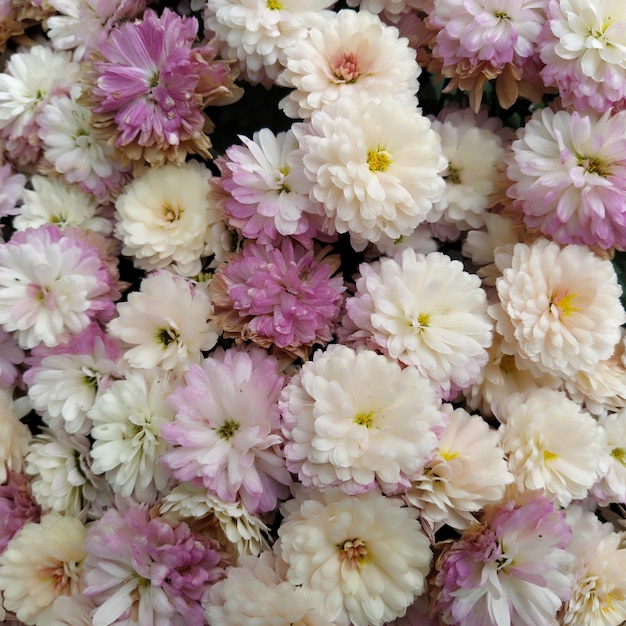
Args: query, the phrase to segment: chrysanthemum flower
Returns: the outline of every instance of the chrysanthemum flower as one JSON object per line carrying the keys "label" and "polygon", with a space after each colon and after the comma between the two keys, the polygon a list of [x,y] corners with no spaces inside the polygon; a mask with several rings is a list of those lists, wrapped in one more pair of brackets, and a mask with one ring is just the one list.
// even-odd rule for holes
{"label": "chrysanthemum flower", "polygon": [[599,418],[598,422],[604,433],[604,445],[605,453],[608,453],[608,470],[602,473],[599,480],[591,487],[590,496],[602,506],[606,506],[612,503],[626,503],[626,408]]}
{"label": "chrysanthemum flower", "polygon": [[85,550],[86,529],[80,521],[75,518],[62,516],[56,513],[51,513],[41,518],[41,523],[28,522],[11,541],[0,558],[0,590],[3,594],[4,607],[16,613],[18,619],[27,624],[46,624],[51,612],[52,604],[58,596],[82,592],[83,586],[81,579]]}
{"label": "chrysanthemum flower", "polygon": [[420,510],[420,515],[437,529],[444,524],[460,530],[467,528],[475,519],[473,515],[486,505],[499,501],[504,495],[505,486],[514,480],[507,467],[498,432],[491,429],[481,416],[471,415],[461,408],[453,410],[451,405],[444,405],[444,411],[449,420],[439,439],[434,456],[426,465],[422,475],[412,481],[412,486],[404,496],[406,501]]}
{"label": "chrysanthemum flower", "polygon": [[123,23],[113,30],[105,41],[101,42],[91,57],[91,68],[85,75],[86,91],[79,101],[93,111],[92,123],[98,134],[111,143],[130,161],[161,165],[168,161],[182,164],[187,154],[192,153],[209,158],[210,141],[203,128],[210,123],[202,110],[209,104],[223,104],[237,100],[243,92],[233,84],[233,75],[229,63],[214,60],[216,50],[209,45],[191,48],[197,36],[198,24],[196,18],[182,18],[166,7],[160,17],[151,9],[146,10],[141,21]]}
{"label": "chrysanthemum flower", "polygon": [[29,412],[30,408],[27,399],[21,398],[14,401],[8,391],[0,389],[0,431],[2,435],[0,439],[0,484],[4,484],[10,471],[21,471],[24,464],[24,458],[27,452],[31,439],[31,434],[27,426],[19,420]]}
{"label": "chrysanthemum flower", "polygon": [[541,59],[545,65],[540,73],[547,86],[556,86],[565,106],[572,106],[577,110],[593,109],[600,112],[606,111],[612,107],[624,109],[626,93],[626,33],[624,29],[626,18],[626,6],[619,0],[550,0],[547,15],[547,27],[542,32],[538,47]]}
{"label": "chrysanthemum flower", "polygon": [[502,401],[497,408],[497,416],[503,424],[500,428],[501,444],[507,456],[509,467],[520,491],[526,489],[533,490],[544,489],[546,494],[565,508],[572,500],[585,498],[597,479],[607,471],[610,462],[604,445],[604,436],[595,419],[562,392],[547,388],[540,388],[526,393],[514,395]]}
{"label": "chrysanthemum flower", "polygon": [[168,446],[161,432],[164,424],[173,419],[174,411],[165,400],[172,389],[167,379],[142,374],[138,371],[133,371],[123,380],[116,381],[98,397],[88,414],[93,423],[91,434],[94,441],[91,452],[93,474],[104,474],[114,492],[141,502],[154,502],[159,492],[165,489],[169,481],[167,473],[158,460]]}
{"label": "chrysanthemum flower", "polygon": [[[268,550],[255,557],[244,557],[239,559],[237,566],[229,568],[225,579],[212,586],[209,592],[205,610],[208,623],[223,626],[240,626],[244,624],[296,624],[300,626],[329,626],[329,621],[321,615],[313,597],[304,590],[280,579],[276,569],[275,556]],[[241,601],[242,597],[246,598],[245,602]]]}
{"label": "chrysanthemum flower", "polygon": [[562,244],[585,244],[606,249],[613,247],[626,249],[626,112],[607,113],[601,117],[593,112],[582,114],[545,108],[535,112],[525,126],[519,130],[508,160],[507,177],[514,182],[505,193],[513,200],[513,207],[522,213],[525,224]]}
{"label": "chrysanthemum flower", "polygon": [[323,10],[334,4],[333,0],[230,0],[210,0],[204,4],[204,24],[207,35],[213,35],[223,58],[237,61],[243,77],[252,84],[262,84],[268,88],[272,86],[283,68],[284,56],[284,49],[294,42],[305,38],[307,27],[318,24],[331,16],[331,12]]}
{"label": "chrysanthemum flower", "polygon": [[388,94],[415,103],[415,95],[418,90],[418,77],[421,71],[415,60],[415,51],[409,47],[406,39],[399,38],[397,29],[386,25],[376,16],[366,11],[357,12],[345,9],[330,15],[320,26],[310,28],[305,39],[297,42],[285,50],[285,69],[280,75],[276,83],[294,89],[279,105],[289,117],[308,119],[314,111],[355,91],[366,91],[373,95]]}
{"label": "chrysanthemum flower", "polygon": [[26,179],[23,174],[15,173],[10,163],[4,163],[0,168],[0,217],[4,217],[12,215],[16,215],[21,212],[22,208],[17,209],[17,206],[23,198]]}
{"label": "chrysanthemum flower", "polygon": [[275,135],[269,129],[265,128],[254,134],[252,139],[240,135],[243,146],[232,146],[226,150],[226,156],[217,158],[215,162],[223,175],[219,183],[228,194],[223,203],[224,214],[230,226],[239,230],[243,236],[264,245],[278,245],[282,236],[290,236],[307,247],[311,247],[312,242],[322,221],[320,208],[308,198],[308,189],[302,190],[297,178],[303,175],[301,163],[296,171],[288,162],[289,154],[298,148],[298,144],[292,131]]}
{"label": "chrysanthemum flower", "polygon": [[313,113],[309,123],[295,124],[293,128],[302,152],[294,154],[304,163],[304,172],[310,183],[310,197],[321,203],[330,222],[339,233],[350,232],[354,248],[363,249],[368,242],[376,242],[383,233],[394,239],[408,235],[424,220],[435,202],[440,201],[445,185],[442,175],[447,162],[442,155],[439,136],[432,130],[430,121],[412,105],[394,95],[377,94],[377,100],[367,93],[350,92]]}
{"label": "chrysanthemum flower", "polygon": [[375,491],[349,496],[338,490],[330,490],[308,499],[291,501],[286,505],[287,515],[279,529],[278,555],[288,564],[285,575],[287,581],[302,588],[316,599],[322,615],[339,626],[379,626],[401,615],[424,590],[424,579],[429,569],[431,554],[429,543],[415,517],[416,512]]}
{"label": "chrysanthemum flower", "polygon": [[599,361],[609,358],[621,336],[620,326],[626,321],[626,314],[620,302],[621,289],[611,262],[597,257],[587,247],[572,245],[562,247],[546,239],[538,239],[531,245],[520,243],[514,247],[511,264],[495,282],[500,303],[489,306],[489,313],[497,321],[497,330],[504,338],[503,350],[508,354],[518,354],[539,370],[558,376],[573,376],[579,371],[591,371]]}
{"label": "chrysanthemum flower", "polygon": [[126,187],[116,202],[117,220],[116,235],[123,243],[122,253],[133,257],[135,267],[146,270],[161,269],[175,262],[181,273],[189,275],[198,274],[202,265],[202,257],[214,255],[219,259],[223,258],[229,243],[225,235],[226,227],[222,220],[221,211],[208,199],[211,171],[204,165],[196,161],[191,161],[180,166],[168,165],[147,170]]}
{"label": "chrysanthemum flower", "polygon": [[200,365],[192,365],[184,376],[184,384],[174,390],[168,402],[176,409],[175,420],[162,426],[161,432],[166,441],[176,447],[162,454],[162,463],[169,468],[176,479],[201,483],[214,494],[227,502],[241,501],[250,512],[268,512],[275,508],[279,499],[285,499],[291,479],[280,448],[284,440],[280,434],[278,399],[284,379],[279,375],[277,360],[258,347],[246,349],[217,350]]}
{"label": "chrysanthemum flower", "polygon": [[565,520],[565,512],[556,509],[549,500],[536,492],[528,492],[521,502],[510,500],[500,505],[488,507],[482,524],[475,524],[465,531],[460,539],[444,546],[435,566],[436,573],[433,590],[433,605],[442,623],[461,626],[477,626],[511,624],[518,626],[549,626],[556,623],[556,614],[564,600],[569,600],[572,582],[571,573],[574,557],[565,550],[571,541],[572,532]]}
{"label": "chrysanthemum flower", "polygon": [[89,528],[86,543],[87,556],[85,560],[85,596],[93,601],[97,608],[93,615],[93,626],[123,625],[140,622],[148,626],[201,626],[205,623],[201,601],[208,587],[222,576],[224,570],[218,544],[207,537],[192,532],[187,525],[151,515],[147,505],[132,505],[124,513],[112,508]]}
{"label": "chrysanthemum flower", "polygon": [[72,232],[51,225],[15,233],[6,245],[0,247],[0,323],[6,331],[14,331],[21,347],[30,348],[42,343],[48,346],[58,345],[72,333],[77,333],[85,329],[93,319],[108,320],[115,309],[112,300],[112,278],[99,250]]}
{"label": "chrysanthemum flower", "polygon": [[474,382],[488,357],[486,350],[491,343],[492,326],[487,315],[487,300],[478,277],[465,272],[461,263],[439,252],[423,255],[417,254],[411,249],[406,249],[394,259],[386,258],[375,264],[360,264],[361,276],[357,279],[355,296],[346,300],[346,314],[358,329],[354,336],[365,335],[370,346],[383,351],[404,364],[415,366],[448,396]]}
{"label": "chrysanthemum flower", "polygon": [[344,288],[342,276],[334,276],[339,267],[339,256],[328,254],[328,248],[309,250],[285,237],[277,248],[261,246],[251,241],[246,242],[241,251],[231,256],[218,269],[208,288],[214,307],[214,318],[226,337],[233,337],[239,340],[251,340],[263,347],[275,346],[289,353],[306,358],[314,344],[324,345],[331,340],[334,324],[339,315]]}
{"label": "chrysanthemum flower", "polygon": [[183,277],[163,271],[148,276],[142,280],[139,290],[129,294],[127,301],[117,304],[118,316],[109,322],[108,328],[113,336],[119,338],[127,347],[123,357],[133,368],[148,369],[157,367],[179,373],[188,368],[190,364],[201,362],[203,350],[207,351],[214,347],[218,338],[216,325],[207,319],[211,312],[211,303],[204,290],[196,288]]}
{"label": "chrysanthemum flower", "polygon": [[8,390],[14,386],[19,380],[20,372],[17,367],[24,361],[24,351],[19,347],[13,334],[0,329],[0,389]]}
{"label": "chrysanthemum flower", "polygon": [[437,440],[436,431],[443,427],[444,421],[434,389],[415,367],[401,369],[398,363],[369,350],[357,352],[347,346],[333,345],[322,351],[316,352],[312,361],[307,362],[284,390],[281,399],[283,430],[286,437],[285,452],[288,467],[305,486],[315,486],[320,489],[337,486],[348,493],[359,493],[380,487],[388,493],[406,489],[434,453]]}
{"label": "chrysanthemum flower", "polygon": [[0,486],[0,553],[4,552],[9,542],[25,524],[32,522],[40,522],[41,508],[32,495],[29,484],[29,480],[25,473],[9,472],[6,482]]}

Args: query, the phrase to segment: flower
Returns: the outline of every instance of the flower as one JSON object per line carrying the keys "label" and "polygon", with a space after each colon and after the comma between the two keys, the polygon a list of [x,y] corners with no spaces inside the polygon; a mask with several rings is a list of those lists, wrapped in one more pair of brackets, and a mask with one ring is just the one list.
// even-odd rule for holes
{"label": "flower", "polygon": [[600,361],[609,358],[621,336],[620,325],[626,321],[626,315],[619,299],[621,292],[612,263],[598,257],[584,246],[570,245],[564,247],[541,237],[532,244],[515,244],[510,265],[495,282],[500,302],[489,306],[489,313],[496,321],[497,331],[504,337],[503,351],[509,354],[517,354],[531,362],[537,370],[559,376],[573,376],[579,371],[590,372]]}
{"label": "flower", "polygon": [[77,186],[67,184],[60,178],[54,178],[35,175],[30,178],[32,189],[25,189],[23,193],[23,203],[18,214],[13,220],[13,226],[18,230],[25,230],[29,228],[38,228],[45,225],[54,224],[61,228],[69,226],[79,228],[92,230],[107,235],[111,234],[113,227],[112,221],[108,216],[106,208],[101,205],[92,197],[88,195]]}
{"label": "flower", "polygon": [[34,409],[40,412],[49,426],[53,429],[75,433],[88,434],[92,424],[87,417],[87,412],[93,405],[98,394],[110,385],[117,376],[117,361],[120,351],[116,342],[95,324],[91,324],[83,331],[74,336],[70,341],[50,349],[39,346],[33,349],[29,360],[30,368],[24,373],[24,381],[28,387],[28,395]]}
{"label": "flower", "polygon": [[458,388],[466,387],[475,381],[488,357],[486,350],[491,343],[491,324],[486,314],[487,301],[478,277],[464,272],[462,264],[439,252],[423,255],[406,248],[394,258],[382,258],[377,264],[361,264],[355,296],[346,300],[346,315],[367,338],[371,346],[383,351],[404,364],[414,366],[446,394],[454,394]]}
{"label": "flower", "polygon": [[22,207],[18,209],[17,206],[24,195],[26,179],[22,174],[14,172],[10,163],[5,163],[0,166],[0,217],[4,217],[21,213]]}
{"label": "flower", "polygon": [[545,66],[540,73],[546,85],[557,87],[565,107],[572,106],[577,110],[593,109],[600,112],[606,111],[612,107],[623,108],[626,94],[626,39],[622,25],[626,19],[626,7],[618,0],[549,0],[546,27],[542,32],[538,45],[538,51]]}
{"label": "flower", "polygon": [[626,112],[606,113],[602,117],[592,112],[583,114],[545,108],[535,112],[524,128],[519,129],[508,160],[507,175],[513,183],[506,192],[513,201],[513,208],[521,212],[524,222],[529,229],[536,229],[559,243],[585,244],[606,249],[613,247],[626,248]]}
{"label": "flower", "polygon": [[216,255],[220,260],[228,248],[221,211],[211,204],[208,197],[211,172],[206,166],[194,161],[178,166],[171,164],[147,170],[126,187],[115,203],[117,220],[115,234],[123,243],[122,253],[131,256],[136,267],[147,270],[159,269],[175,263],[182,272],[191,275],[199,273],[202,265],[201,257]]}
{"label": "flower", "polygon": [[619,412],[600,417],[598,422],[605,435],[604,441],[605,455],[608,455],[608,469],[600,476],[598,481],[591,487],[590,496],[602,506],[606,506],[612,503],[626,503],[626,409],[621,409]]}
{"label": "flower", "polygon": [[[276,571],[276,558],[270,551],[264,551],[257,557],[240,557],[237,567],[230,567],[224,580],[218,582],[211,587],[205,613],[208,623],[223,626],[239,626],[243,624],[262,623],[273,623],[296,624],[300,626],[329,626],[329,621],[321,616],[312,598],[302,589],[280,579]],[[241,602],[242,597],[246,597],[246,602]]]}
{"label": "flower", "polygon": [[462,408],[453,409],[451,405],[443,405],[443,411],[450,420],[440,436],[434,456],[426,465],[421,475],[413,479],[411,487],[404,497],[408,503],[420,510],[421,517],[437,528],[445,524],[460,531],[468,528],[475,520],[473,515],[486,505],[495,503],[502,499],[506,485],[513,482],[513,477],[509,471],[500,442],[500,436],[479,415],[471,415]]}
{"label": "flower", "polygon": [[569,399],[563,392],[547,388],[541,388],[522,394],[516,394],[502,401],[496,413],[503,424],[500,429],[502,447],[507,455],[509,467],[520,491],[542,489],[561,506],[565,507],[574,499],[583,499],[599,477],[608,470],[608,460],[603,443],[603,433],[592,416],[581,409],[580,405]]}
{"label": "flower", "polygon": [[24,473],[9,472],[6,482],[0,486],[0,553],[4,552],[9,542],[25,524],[32,522],[36,523],[40,521],[41,513],[41,506],[34,500],[30,489],[28,477]]}
{"label": "flower", "polygon": [[51,513],[42,517],[40,523],[31,522],[25,525],[11,541],[4,552],[0,556],[0,589],[3,594],[5,608],[16,613],[18,619],[28,624],[44,624],[50,615],[53,603],[57,597],[82,592],[81,577],[85,552],[84,546],[86,530],[82,523],[75,518],[62,516],[56,513]]}
{"label": "flower", "polygon": [[483,524],[475,524],[465,531],[460,539],[445,545],[435,565],[434,594],[434,610],[438,611],[441,623],[468,626],[484,626],[488,624],[515,624],[519,626],[548,626],[556,623],[556,614],[564,600],[569,600],[572,582],[571,575],[573,556],[565,550],[571,541],[572,532],[565,520],[565,512],[556,509],[550,501],[536,492],[529,492],[519,501],[510,499],[499,505],[488,507]]}
{"label": "flower", "polygon": [[273,511],[277,504],[277,500],[286,498],[291,478],[286,468],[280,447],[283,442],[279,428],[278,397],[283,385],[283,377],[278,374],[278,361],[259,348],[251,347],[247,349],[217,350],[199,365],[192,365],[184,376],[184,383],[172,392],[169,402],[176,410],[175,419],[162,427],[162,436],[174,447],[162,454],[162,462],[177,480],[201,482],[210,492],[226,502],[234,503],[239,499],[250,513]]}
{"label": "flower", "polygon": [[28,413],[30,409],[27,399],[21,398],[14,401],[8,391],[0,389],[0,431],[2,435],[0,439],[0,485],[6,482],[9,472],[13,471],[18,472],[22,471],[24,461],[31,439],[29,428],[19,420]]}
{"label": "flower", "polygon": [[263,347],[274,345],[288,353],[306,358],[314,344],[324,345],[331,340],[335,321],[339,316],[344,288],[342,277],[334,275],[339,267],[339,256],[328,254],[329,247],[307,249],[288,238],[283,238],[278,248],[261,246],[252,241],[245,242],[241,251],[228,257],[227,261],[219,266],[209,286],[209,292],[214,308],[213,318],[226,337],[233,337],[239,340],[251,340]]}
{"label": "flower", "polygon": [[273,0],[269,2],[265,0],[209,0],[204,5],[204,25],[207,36],[213,36],[223,58],[236,60],[244,79],[254,85],[259,83],[268,88],[272,86],[283,66],[284,49],[292,43],[305,37],[307,27],[329,17],[332,12],[323,10],[332,5],[333,0]]}
{"label": "flower", "polygon": [[287,565],[285,576],[288,583],[298,585],[315,599],[323,616],[339,626],[379,626],[403,614],[424,589],[424,578],[428,571],[432,554],[429,543],[411,509],[399,506],[399,502],[381,495],[375,491],[349,496],[338,490],[329,490],[311,498],[288,502],[288,513],[279,529],[278,553]]}
{"label": "flower", "polygon": [[210,123],[202,110],[209,104],[223,104],[237,100],[243,92],[233,84],[234,75],[228,63],[214,60],[216,51],[210,44],[192,49],[198,28],[197,20],[193,17],[183,18],[166,7],[160,17],[153,9],[146,10],[142,20],[123,23],[111,30],[108,38],[100,43],[92,55],[91,68],[85,75],[86,91],[79,102],[91,109],[95,129],[102,138],[114,144],[127,160],[138,162],[146,161],[154,167],[170,161],[181,165],[189,152],[209,159],[210,140],[202,129]]}
{"label": "flower", "polygon": [[24,352],[18,345],[13,334],[5,331],[0,328],[0,389],[8,390],[18,382],[19,378],[19,371],[16,366],[21,364],[24,360]]}
{"label": "flower", "polygon": [[123,625],[139,621],[147,626],[157,626],[168,623],[172,626],[202,626],[204,622],[201,600],[208,586],[223,575],[223,566],[216,542],[204,536],[192,532],[186,524],[151,516],[147,506],[134,504],[123,512],[112,508],[90,527],[86,538],[85,581],[84,595],[98,607],[93,614],[93,626]]}
{"label": "flower", "polygon": [[312,246],[312,238],[317,235],[317,222],[321,221],[315,205],[309,198],[307,193],[299,193],[297,176],[302,176],[302,166],[294,171],[288,163],[289,154],[297,148],[297,141],[292,131],[275,135],[266,127],[253,134],[252,140],[240,135],[243,146],[234,145],[226,150],[226,156],[215,160],[222,174],[220,184],[228,194],[223,203],[224,214],[230,226],[239,230],[243,236],[264,245],[278,245],[282,236],[291,236],[308,248]]}
{"label": "flower", "polygon": [[43,342],[47,346],[55,346],[68,338],[69,334],[82,332],[93,319],[107,320],[113,311],[112,294],[112,278],[99,250],[93,247],[78,232],[49,225],[15,233],[10,241],[0,248],[0,323],[6,331],[14,331],[21,348],[32,348]]}
{"label": "flower", "polygon": [[293,153],[304,163],[304,172],[309,181],[311,198],[322,204],[329,221],[339,233],[350,233],[353,246],[358,250],[363,249],[367,242],[375,242],[384,234],[394,239],[409,235],[426,217],[435,202],[441,199],[445,185],[442,175],[447,163],[442,155],[439,136],[432,130],[430,121],[412,105],[394,95],[383,95],[374,100],[368,93],[346,92],[339,100],[330,103],[313,113],[308,124],[296,124],[292,127],[299,142],[301,153]]}
{"label": "flower", "polygon": [[312,361],[305,363],[283,392],[280,403],[285,437],[285,454],[288,469],[298,476],[303,485],[325,489],[335,486],[350,494],[381,488],[384,492],[393,492],[407,488],[433,454],[437,440],[435,431],[442,428],[444,422],[434,390],[415,367],[400,368],[398,363],[367,349],[357,352],[347,346],[331,345],[324,351],[316,351]]}
{"label": "flower", "polygon": [[47,626],[92,626],[93,623],[91,618],[94,608],[91,602],[81,594],[74,594],[70,596],[60,596],[55,599],[48,621],[46,622]]}
{"label": "flower", "polygon": [[148,276],[142,280],[139,291],[131,292],[126,301],[117,305],[118,316],[109,322],[108,328],[111,334],[124,342],[129,347],[124,353],[124,358],[133,368],[148,369],[158,367],[180,373],[194,363],[199,363],[202,358],[202,352],[211,349],[217,341],[218,333],[215,324],[207,319],[211,311],[211,303],[204,290],[196,288],[184,278],[162,271]]}
{"label": "flower", "polygon": [[321,24],[308,29],[306,38],[295,42],[285,50],[285,70],[278,76],[277,84],[294,88],[278,105],[291,118],[309,119],[314,111],[355,91],[364,91],[374,95],[387,93],[415,104],[415,95],[418,90],[418,77],[421,71],[415,60],[415,51],[408,46],[408,40],[399,37],[397,29],[382,23],[379,17],[366,11],[360,12],[345,9],[331,15]]}
{"label": "flower", "polygon": [[168,485],[168,475],[159,460],[167,446],[161,431],[164,424],[173,418],[173,410],[165,400],[172,389],[167,379],[131,371],[124,380],[116,381],[98,397],[87,415],[94,423],[90,434],[94,441],[91,451],[92,462],[91,469],[94,474],[104,474],[114,492],[141,502],[154,502],[158,494]]}

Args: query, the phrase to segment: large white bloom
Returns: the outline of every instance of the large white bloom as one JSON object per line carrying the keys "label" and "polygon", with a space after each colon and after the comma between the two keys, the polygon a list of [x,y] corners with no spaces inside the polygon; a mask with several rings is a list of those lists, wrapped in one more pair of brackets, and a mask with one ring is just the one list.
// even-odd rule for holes
{"label": "large white bloom", "polygon": [[514,480],[507,467],[498,432],[494,430],[478,415],[471,415],[461,408],[453,410],[451,405],[444,405],[444,409],[449,418],[449,422],[440,438],[435,455],[427,464],[422,475],[416,479],[405,497],[408,502],[419,509],[422,517],[437,528],[445,524],[462,531],[475,521],[473,514],[488,504],[498,502],[504,495],[505,486]]}
{"label": "large white bloom", "polygon": [[336,101],[352,91],[366,91],[373,95],[386,93],[415,102],[415,95],[419,87],[417,79],[421,71],[415,59],[415,51],[408,46],[408,39],[400,38],[396,28],[383,24],[379,18],[371,13],[343,10],[330,16],[320,25],[308,30],[306,39],[299,41],[285,51],[286,67],[277,81],[280,85],[295,88],[279,105],[289,117],[308,119],[314,111],[331,102]]}
{"label": "large white bloom", "polygon": [[305,363],[297,375],[283,391],[281,406],[284,433],[287,439],[285,454],[289,469],[298,475],[303,484],[320,488],[336,486],[349,493],[358,493],[381,486],[383,490],[393,492],[402,487],[408,487],[410,478],[415,476],[432,456],[437,442],[435,430],[442,427],[444,421],[434,389],[415,367],[400,368],[399,364],[370,350],[357,352],[346,346],[332,345],[325,351],[316,352],[312,361]]}
{"label": "large white bloom", "polygon": [[543,489],[564,508],[574,499],[583,499],[599,477],[607,471],[609,460],[604,444],[604,434],[594,418],[562,392],[547,388],[541,388],[522,394],[515,394],[503,401],[498,408],[497,415],[503,423],[500,430],[502,447],[507,455],[510,469],[520,490],[530,490]]}
{"label": "large white bloom", "polygon": [[86,555],[84,544],[87,530],[77,518],[62,516],[56,513],[50,513],[42,518],[40,523],[27,523],[9,543],[6,550],[0,557],[0,589],[3,594],[5,608],[15,612],[19,620],[29,625],[44,625],[51,616],[52,605],[57,597],[81,592],[83,587],[81,581],[82,564]]}
{"label": "large white bloom", "polygon": [[518,354],[532,362],[538,370],[556,375],[573,376],[579,371],[591,371],[599,361],[609,358],[621,336],[620,325],[626,321],[626,314],[620,302],[621,289],[611,262],[598,257],[585,246],[570,245],[563,247],[546,239],[538,239],[532,244],[517,244],[514,248],[511,265],[496,282],[500,303],[490,306],[489,312],[497,322],[497,331],[504,336],[503,350],[510,354]]}
{"label": "large white bloom", "polygon": [[189,275],[197,274],[202,268],[201,258],[213,255],[221,259],[227,250],[226,228],[221,213],[208,199],[211,171],[195,160],[179,166],[171,164],[149,169],[124,188],[124,192],[117,198],[116,205],[118,221],[115,231],[117,236],[123,243],[123,254],[134,257],[135,266],[145,270],[154,270],[175,263],[181,271]]}
{"label": "large white bloom", "polygon": [[162,271],[144,278],[138,291],[129,294],[127,301],[117,304],[118,317],[110,321],[108,327],[112,335],[122,340],[129,347],[123,356],[132,367],[148,369],[156,367],[180,373],[193,363],[199,363],[202,359],[202,350],[209,350],[215,345],[218,335],[214,322],[208,320],[211,309],[211,304],[205,290],[196,288],[184,278]]}
{"label": "large white bloom", "polygon": [[426,255],[417,254],[411,249],[406,249],[394,259],[385,258],[376,264],[360,266],[361,277],[357,279],[355,296],[346,301],[347,315],[362,334],[368,335],[372,344],[403,363],[415,366],[445,392],[455,391],[451,387],[463,388],[474,382],[488,357],[486,349],[491,343],[492,326],[487,315],[487,299],[479,278],[464,271],[462,264],[439,252]]}
{"label": "large white bloom", "polygon": [[309,123],[295,124],[293,128],[302,152],[293,154],[304,162],[304,173],[310,184],[310,197],[322,204],[330,223],[340,233],[349,232],[354,246],[362,250],[368,242],[375,242],[384,234],[394,239],[409,235],[426,218],[434,203],[440,200],[445,186],[442,175],[447,162],[441,152],[439,135],[432,130],[430,121],[413,105],[393,95],[377,94],[375,99],[368,93],[350,92],[313,113]]}
{"label": "large white bloom", "polygon": [[379,626],[403,614],[424,589],[424,577],[428,573],[431,557],[429,542],[415,517],[417,511],[401,506],[399,502],[375,492],[349,496],[338,490],[331,490],[302,501],[292,500],[286,506],[288,513],[279,529],[279,542],[278,553],[287,564],[286,580],[314,596],[323,616],[341,626]]}
{"label": "large white bloom", "polygon": [[93,458],[92,471],[96,474],[104,473],[114,492],[126,497],[133,497],[140,502],[154,502],[158,493],[168,485],[167,471],[159,462],[159,458],[168,445],[161,436],[161,425],[173,419],[174,411],[165,401],[170,392],[170,384],[165,378],[154,378],[150,380],[139,372],[132,372],[123,380],[114,382],[111,387],[101,394],[88,414],[93,422],[91,434],[94,440],[91,454]]}
{"label": "large white bloom", "polygon": [[8,391],[0,389],[0,484],[5,484],[9,471],[22,471],[24,458],[27,453],[31,438],[31,434],[27,426],[19,420],[31,410],[27,399],[23,398],[14,401]]}

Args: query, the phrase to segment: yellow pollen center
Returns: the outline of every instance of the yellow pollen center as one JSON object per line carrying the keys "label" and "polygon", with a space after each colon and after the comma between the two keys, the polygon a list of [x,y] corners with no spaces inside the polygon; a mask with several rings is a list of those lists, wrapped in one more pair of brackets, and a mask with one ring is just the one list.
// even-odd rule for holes
{"label": "yellow pollen center", "polygon": [[545,462],[553,461],[554,460],[558,459],[559,455],[553,452],[546,450],[543,453],[543,458]]}
{"label": "yellow pollen center", "polygon": [[268,9],[273,10],[280,10],[283,8],[281,3],[280,0],[267,0],[266,5]]}
{"label": "yellow pollen center", "polygon": [[373,426],[374,422],[373,415],[373,411],[368,413],[359,413],[354,417],[353,423],[364,426],[369,429]]}
{"label": "yellow pollen center", "polygon": [[367,162],[369,169],[373,172],[381,172],[386,170],[392,163],[389,153],[384,150],[376,149],[378,150],[369,150],[367,154]]}
{"label": "yellow pollen center", "polygon": [[240,428],[240,424],[234,420],[230,419],[226,419],[220,426],[216,431],[219,437],[227,441],[231,439]]}
{"label": "yellow pollen center", "polygon": [[617,460],[620,464],[626,465],[626,452],[625,448],[617,447],[611,450],[611,456]]}
{"label": "yellow pollen center", "polygon": [[340,553],[340,560],[348,562],[352,567],[362,566],[365,565],[368,560],[368,552],[363,541],[359,539],[346,540],[343,545],[339,545]]}
{"label": "yellow pollen center", "polygon": [[578,165],[584,169],[588,174],[596,174],[602,177],[606,177],[610,175],[610,170],[607,164],[597,157],[587,157],[583,155],[578,155]]}
{"label": "yellow pollen center", "polygon": [[453,452],[449,450],[440,450],[439,453],[440,457],[446,461],[449,461],[459,456],[459,452]]}
{"label": "yellow pollen center", "polygon": [[576,297],[577,293],[571,293],[564,296],[554,298],[552,302],[555,306],[559,308],[561,313],[560,317],[567,317],[573,313],[579,310],[578,307],[573,306],[572,301]]}
{"label": "yellow pollen center", "polygon": [[173,206],[166,202],[163,206],[163,217],[167,223],[171,223],[179,220],[182,215],[183,211],[181,207],[177,206]]}

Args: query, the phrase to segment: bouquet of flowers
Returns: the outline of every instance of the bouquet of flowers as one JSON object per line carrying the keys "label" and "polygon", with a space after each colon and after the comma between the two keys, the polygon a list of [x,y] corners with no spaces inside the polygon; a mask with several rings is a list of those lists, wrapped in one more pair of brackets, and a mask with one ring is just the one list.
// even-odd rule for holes
{"label": "bouquet of flowers", "polygon": [[626,243],[626,4],[621,0],[352,0],[336,5],[330,0],[0,0],[0,218],[0,621],[37,626],[436,626],[608,626],[626,623],[626,317],[622,296]]}

